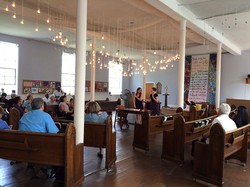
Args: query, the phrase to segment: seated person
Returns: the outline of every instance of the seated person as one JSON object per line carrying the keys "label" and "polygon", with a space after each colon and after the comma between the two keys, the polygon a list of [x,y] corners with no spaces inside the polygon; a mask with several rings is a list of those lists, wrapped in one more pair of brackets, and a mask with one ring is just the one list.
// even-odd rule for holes
{"label": "seated person", "polygon": [[32,94],[28,94],[26,100],[23,102],[22,107],[25,109],[27,109],[27,111],[31,111],[32,110],[31,103],[33,99],[33,95]]}
{"label": "seated person", "polygon": [[[31,104],[32,110],[27,113],[20,119],[19,124],[19,131],[33,132],[48,133],[57,133],[59,130],[55,124],[51,117],[48,113],[44,112],[44,102],[42,98],[37,98],[33,99]],[[27,174],[34,176],[36,176],[40,170],[48,177],[47,174],[47,166],[41,166],[28,163],[27,170]]]}
{"label": "seated person", "polygon": [[58,105],[58,102],[57,104],[56,99],[54,95],[52,95],[54,94],[50,95],[49,100],[49,102],[47,102],[47,105]]}
{"label": "seated person", "polygon": [[90,122],[105,123],[106,119],[108,115],[106,112],[101,112],[101,108],[99,104],[96,102],[92,101],[90,102],[89,102],[86,108],[85,113],[85,120],[86,122]]}
{"label": "seated person", "polygon": [[[235,123],[229,116],[230,112],[231,112],[231,108],[228,104],[224,103],[223,102],[220,106],[218,114],[218,118],[217,116],[212,122],[212,125],[216,123],[217,123],[221,124],[222,128],[226,131],[225,132],[233,130],[237,128],[237,127]],[[208,132],[204,134],[201,136],[204,138],[208,138],[210,132]]]}
{"label": "seated person", "polygon": [[0,130],[10,130],[11,129],[9,125],[8,125],[6,121],[2,120],[2,118],[4,114],[4,110],[0,105]]}
{"label": "seated person", "polygon": [[2,93],[1,95],[0,102],[4,103],[6,108],[8,108],[8,99],[6,99],[7,95],[6,93]]}
{"label": "seated person", "polygon": [[67,97],[65,96],[61,96],[59,106],[59,112],[60,112],[62,116],[64,116],[68,118],[71,116],[72,116],[73,112],[74,111],[69,109],[69,105],[67,103]]}
{"label": "seated person", "polygon": [[11,99],[9,99],[8,104],[8,112],[10,108],[13,107],[14,103],[14,99],[16,96],[16,94],[14,93],[11,94]]}
{"label": "seated person", "polygon": [[[222,103],[220,106],[218,114],[218,118],[217,116],[212,122],[211,128],[213,124],[219,123],[225,131],[225,132],[233,130],[237,128],[236,124],[235,123],[229,116],[231,109],[230,105],[226,104],[227,103]],[[202,135],[201,140],[202,142],[209,143],[209,139],[210,131]],[[193,141],[192,148],[192,156],[194,152],[194,142],[196,141]]]}
{"label": "seated person", "polygon": [[49,96],[49,94],[47,92],[43,98],[44,102],[47,103],[50,101]]}
{"label": "seated person", "polygon": [[[99,104],[96,102],[92,101],[88,103],[85,111],[85,122],[90,122],[105,123],[108,115],[106,112],[101,112],[101,108]],[[100,153],[96,154],[98,155],[98,157],[102,158],[103,156],[102,152],[102,148],[100,148]]]}
{"label": "seated person", "polygon": [[24,115],[20,120],[19,123],[19,130],[22,131],[33,132],[52,133],[57,133],[59,130],[56,126],[53,120],[49,114],[45,112],[44,111],[44,102],[42,98],[37,98],[33,99],[31,104],[32,110]]}
{"label": "seated person", "polygon": [[17,110],[18,108],[19,114],[20,112],[20,116],[21,118],[24,114],[25,113],[29,111],[27,109],[23,109],[22,107],[22,103],[23,101],[21,97],[20,96],[16,96],[14,99],[14,103],[13,108],[14,106]]}
{"label": "seated person", "polygon": [[238,128],[248,124],[249,123],[248,116],[247,108],[244,106],[239,106],[237,110],[237,114],[233,117],[233,119],[236,124],[236,125]]}

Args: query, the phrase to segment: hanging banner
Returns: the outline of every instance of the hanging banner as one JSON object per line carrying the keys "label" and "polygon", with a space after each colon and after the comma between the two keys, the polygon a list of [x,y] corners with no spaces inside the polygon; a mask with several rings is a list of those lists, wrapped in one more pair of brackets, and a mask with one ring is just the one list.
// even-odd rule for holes
{"label": "hanging banner", "polygon": [[209,55],[198,55],[196,56],[192,56],[191,69],[190,81],[189,90],[188,100],[190,101],[199,102],[206,102],[207,100],[208,79],[209,63]]}

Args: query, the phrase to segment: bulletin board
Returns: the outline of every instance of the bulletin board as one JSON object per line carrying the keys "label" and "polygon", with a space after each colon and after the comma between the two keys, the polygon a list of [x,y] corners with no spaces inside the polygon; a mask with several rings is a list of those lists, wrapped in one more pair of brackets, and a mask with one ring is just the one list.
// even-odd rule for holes
{"label": "bulletin board", "polygon": [[[108,82],[96,81],[95,84],[95,92],[108,92]],[[85,84],[85,90],[86,92],[90,92],[91,90],[91,83],[88,79]]]}
{"label": "bulletin board", "polygon": [[38,94],[53,93],[56,87],[61,86],[61,82],[52,81],[36,80],[23,80],[23,94],[27,94],[31,93],[34,94]]}

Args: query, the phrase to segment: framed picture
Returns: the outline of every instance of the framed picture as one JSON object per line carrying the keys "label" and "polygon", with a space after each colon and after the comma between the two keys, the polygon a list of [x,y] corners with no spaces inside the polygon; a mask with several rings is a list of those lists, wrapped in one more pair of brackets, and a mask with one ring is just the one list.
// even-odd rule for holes
{"label": "framed picture", "polygon": [[32,95],[33,94],[37,94],[38,92],[38,88],[36,88],[32,87],[31,90]]}

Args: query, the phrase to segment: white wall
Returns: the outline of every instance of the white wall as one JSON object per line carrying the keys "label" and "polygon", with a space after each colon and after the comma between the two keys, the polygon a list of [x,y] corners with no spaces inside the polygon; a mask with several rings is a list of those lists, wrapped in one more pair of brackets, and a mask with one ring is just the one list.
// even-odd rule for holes
{"label": "white wall", "polygon": [[[22,80],[36,80],[61,81],[61,60],[63,51],[72,52],[73,50],[56,46],[51,44],[40,42],[33,40],[0,34],[0,40],[19,44],[19,70],[18,75],[19,79],[18,84],[18,94],[21,95],[22,91]],[[245,51],[241,56],[234,56],[230,54],[222,54],[221,91],[221,102],[224,102],[227,98],[250,99],[250,84],[245,84],[245,79],[250,72],[250,51]],[[177,106],[178,86],[178,62],[174,62],[174,67],[152,73],[148,71],[146,78],[146,82],[162,83],[162,93],[158,96],[161,102],[163,107],[165,99],[164,101],[165,86],[168,85],[168,92],[170,95],[168,98],[168,106]],[[142,87],[142,72],[141,74],[132,76],[131,78],[127,77],[123,78],[123,89],[129,89],[133,92],[135,92],[137,87]],[[108,70],[104,68],[100,70],[97,64],[96,77],[96,81],[108,81]],[[108,98],[115,101],[119,96],[111,96],[107,93],[96,92],[96,99],[103,99]],[[90,64],[86,68],[86,80],[90,80]],[[90,99],[90,94],[86,92],[86,100]]]}
{"label": "white wall", "polygon": [[221,83],[221,102],[225,102],[227,98],[246,99],[250,100],[250,84],[245,84],[245,80],[248,74],[250,74],[250,51],[244,51],[241,56],[236,56],[229,54],[223,54],[222,57],[222,62]]}
{"label": "white wall", "polygon": [[[146,82],[151,83],[155,83],[155,87],[158,82],[160,82],[162,85],[162,94],[159,94],[158,93],[160,102],[162,103],[161,106],[164,106],[165,100],[165,96],[163,95],[165,92],[165,87],[168,86],[168,94],[170,94],[168,97],[168,106],[176,106],[178,98],[177,99],[178,94],[177,90],[178,90],[178,61],[174,62],[173,61],[174,67],[170,67],[170,66],[165,70],[159,70],[156,72],[151,72],[147,71],[146,78]],[[138,87],[142,87],[143,85],[143,74],[141,73],[138,75],[133,75],[130,82],[131,88],[130,86],[131,91],[135,92],[137,88]]]}
{"label": "white wall", "polygon": [[[75,51],[74,50],[46,43],[28,39],[16,37],[0,34],[0,41],[15,43],[19,45],[19,54],[18,83],[18,87],[17,94],[22,96],[22,86],[23,80],[35,80],[56,81],[61,81],[61,69],[62,55],[63,51],[71,53]],[[97,63],[96,76],[96,81],[108,81],[108,69],[104,68],[100,70]],[[106,99],[107,97],[111,100],[117,100],[118,96],[110,96],[107,92],[103,93],[97,92],[96,97],[97,100]],[[90,80],[91,74],[91,69],[90,65],[86,65],[86,80]],[[86,100],[90,100],[90,93],[86,93],[86,97],[85,95]],[[127,78],[123,82],[126,87],[129,85]],[[34,95],[37,97],[42,95]],[[23,98],[27,98],[24,96],[23,94]]]}

